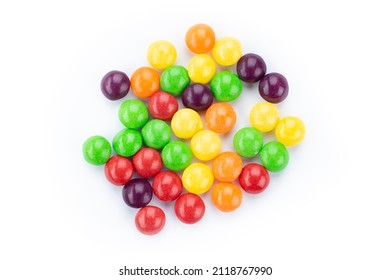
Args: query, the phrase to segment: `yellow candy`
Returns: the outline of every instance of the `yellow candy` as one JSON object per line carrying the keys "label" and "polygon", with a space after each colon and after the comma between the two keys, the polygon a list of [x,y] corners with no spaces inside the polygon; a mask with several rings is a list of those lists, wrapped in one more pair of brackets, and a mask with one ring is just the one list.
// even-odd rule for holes
{"label": "yellow candy", "polygon": [[162,70],[174,64],[175,61],[177,56],[176,50],[173,44],[167,41],[162,40],[152,43],[149,47],[147,53],[147,58],[149,62],[154,68]]}
{"label": "yellow candy", "polygon": [[201,54],[193,57],[190,61],[188,67],[188,74],[191,80],[196,83],[207,84],[212,79],[216,72],[216,65],[212,58],[209,56],[205,54]]}
{"label": "yellow candy", "polygon": [[219,153],[221,149],[221,140],[219,136],[214,132],[210,130],[204,130],[196,133],[191,140],[190,147],[194,156],[198,159],[204,161],[208,161],[216,157]]}
{"label": "yellow candy", "polygon": [[192,109],[184,108],[186,109],[181,109],[176,112],[173,117],[171,123],[171,127],[174,134],[177,138],[188,139],[195,135],[194,134],[203,129],[203,123],[198,113]]}
{"label": "yellow candy", "polygon": [[279,141],[286,146],[294,146],[298,144],[304,139],[305,133],[305,127],[303,123],[299,118],[291,116],[289,116],[282,119],[281,119],[276,127],[276,136]]}
{"label": "yellow candy", "polygon": [[255,104],[252,108],[250,114],[250,122],[252,126],[256,129],[261,132],[268,132],[274,129],[275,128],[279,121],[279,113],[278,109],[274,104],[267,102],[262,102]]}
{"label": "yellow candy", "polygon": [[207,192],[211,187],[214,181],[214,178],[211,169],[207,165],[200,163],[193,163],[186,168],[183,173],[182,178],[182,182],[187,191],[191,193],[197,194],[201,194]]}
{"label": "yellow candy", "polygon": [[241,58],[242,54],[242,50],[241,43],[236,39],[232,37],[224,37],[219,39],[215,42],[215,44],[212,53],[213,57],[217,63],[223,66],[229,66],[235,64]]}

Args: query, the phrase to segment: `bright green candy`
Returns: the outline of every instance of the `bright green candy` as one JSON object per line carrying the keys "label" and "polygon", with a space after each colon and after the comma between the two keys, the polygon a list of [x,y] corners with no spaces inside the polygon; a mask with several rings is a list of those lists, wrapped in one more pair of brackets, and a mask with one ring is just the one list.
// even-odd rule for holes
{"label": "bright green candy", "polygon": [[181,141],[173,141],[166,145],[162,151],[162,159],[165,166],[169,169],[175,171],[179,171],[184,169],[188,166],[189,166],[192,160],[192,154],[191,150],[188,145]]}
{"label": "bright green candy", "polygon": [[166,69],[165,69],[161,75],[160,79],[160,83],[162,90],[176,96],[180,95],[189,84],[190,82],[190,78],[189,78],[187,70],[182,66],[171,66]]}
{"label": "bright green candy", "polygon": [[165,122],[161,120],[155,119],[150,121],[143,127],[141,132],[143,140],[146,145],[147,146],[156,149],[162,149],[165,145],[169,143],[171,137],[171,133],[169,125]]}
{"label": "bright green candy", "polygon": [[232,101],[238,98],[242,91],[243,86],[241,81],[237,75],[229,71],[223,71],[216,74],[212,79],[210,85],[211,90],[214,96],[217,100],[227,102]]}
{"label": "bright green candy", "polygon": [[263,137],[261,133],[255,129],[250,127],[246,127],[241,129],[234,135],[233,141],[233,145],[237,153],[243,157],[248,158],[254,157],[254,156],[258,154],[261,149],[263,142]]}
{"label": "bright green candy", "polygon": [[122,103],[119,109],[118,115],[120,120],[122,124],[128,128],[132,128],[135,129],[140,128],[145,125],[145,124],[148,120],[148,111],[146,106],[142,101],[135,99],[129,99],[131,100],[127,100]]}
{"label": "bright green candy", "polygon": [[284,145],[279,142],[275,141],[273,141],[264,145],[264,146],[260,152],[260,160],[263,166],[268,170],[274,172],[278,172],[282,170],[287,166],[289,159],[289,155],[287,150]]}
{"label": "bright green candy", "polygon": [[109,159],[111,155],[111,148],[110,144],[104,137],[100,136],[92,136],[85,141],[82,148],[83,150],[83,155],[85,160],[91,164],[96,165],[102,165],[106,163]]}
{"label": "bright green candy", "polygon": [[122,130],[116,134],[113,140],[113,148],[115,152],[119,155],[126,157],[132,156],[141,148],[142,144],[142,139],[141,134],[139,131],[132,129],[127,129],[127,128]]}

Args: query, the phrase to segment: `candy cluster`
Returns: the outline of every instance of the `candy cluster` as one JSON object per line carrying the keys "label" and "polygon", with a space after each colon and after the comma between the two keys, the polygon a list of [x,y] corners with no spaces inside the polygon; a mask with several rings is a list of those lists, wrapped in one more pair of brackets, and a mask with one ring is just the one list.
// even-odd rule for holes
{"label": "candy cluster", "polygon": [[[285,146],[295,146],[303,140],[305,133],[305,126],[299,118],[291,116],[280,119],[278,109],[274,104],[283,101],[287,97],[289,88],[286,78],[278,73],[267,73],[266,64],[259,55],[251,53],[243,55],[241,44],[236,38],[224,37],[216,40],[212,28],[204,24],[196,24],[188,30],[185,37],[186,45],[195,55],[190,61],[187,68],[174,64],[177,56],[176,48],[168,41],[158,41],[151,44],[147,52],[147,58],[152,67],[142,67],[136,70],[130,78],[122,71],[111,71],[104,76],[101,82],[101,90],[108,99],[117,100],[125,97],[130,90],[137,98],[128,99],[121,104],[118,113],[119,119],[125,128],[117,133],[112,140],[112,146],[103,136],[94,136],[84,141],[83,154],[86,161],[94,165],[104,165],[105,176],[112,184],[123,187],[123,199],[129,207],[140,208],[135,218],[135,223],[140,232],[149,235],[157,234],[164,227],[166,216],[161,208],[148,205],[154,195],[164,202],[174,202],[175,215],[183,223],[192,224],[198,222],[205,214],[205,204],[201,195],[212,189],[211,199],[216,208],[225,212],[233,211],[240,206],[242,199],[242,190],[250,194],[258,194],[268,187],[270,179],[269,172],[279,172],[287,166],[289,159],[288,151]],[[260,96],[265,100],[254,105],[249,114],[251,126],[242,128],[234,135],[233,144],[235,151],[220,152],[222,144],[220,136],[232,130],[236,123],[236,114],[234,108],[228,103],[240,97],[244,83],[257,83]],[[263,144],[263,134],[274,130],[278,140]],[[229,71],[217,72],[216,62],[222,66],[236,65],[236,73]],[[242,158],[252,158],[258,155],[261,164],[251,163],[243,166]],[[177,100],[180,96],[185,108],[180,108]],[[200,115],[204,113],[205,125]],[[201,162],[193,162],[193,156]],[[115,153],[112,157],[112,147]]]}

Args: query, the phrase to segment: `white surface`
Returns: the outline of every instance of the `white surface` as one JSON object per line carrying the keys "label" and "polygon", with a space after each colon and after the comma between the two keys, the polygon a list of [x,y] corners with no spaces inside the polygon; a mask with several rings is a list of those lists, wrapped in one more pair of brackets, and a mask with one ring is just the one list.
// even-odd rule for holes
{"label": "white surface", "polygon": [[[195,1],[67,1],[62,3],[53,1],[5,1],[0,4],[1,41],[0,46],[1,101],[0,105],[2,158],[0,200],[1,229],[0,233],[1,279],[119,279],[118,270],[124,266],[200,268],[210,269],[214,266],[272,266],[274,273],[269,279],[389,279],[389,229],[388,128],[389,112],[387,103],[389,91],[389,19],[385,1],[327,1],[323,3],[312,1],[233,1]],[[87,136],[101,134],[110,139],[121,127],[117,117],[119,102],[108,102],[100,92],[100,79],[108,70],[117,69],[130,74],[137,68],[147,64],[145,55],[147,46],[156,39],[168,39],[176,45],[179,56],[178,63],[186,65],[191,56],[185,47],[183,38],[188,27],[199,22],[211,24],[218,37],[232,35],[242,41],[244,52],[258,52],[266,61],[269,70],[283,73],[289,80],[291,96],[279,107],[282,115],[298,115],[307,124],[307,137],[300,147],[292,149],[290,165],[283,173],[272,175],[270,187],[260,196],[244,196],[242,207],[236,212],[224,215],[213,208],[207,195],[207,214],[201,222],[190,227],[175,220],[172,205],[162,205],[168,218],[164,231],[153,237],[143,236],[136,231],[132,221],[136,211],[127,207],[122,201],[120,188],[107,184],[102,168],[87,165],[82,159],[81,146]],[[247,89],[234,104],[239,116],[236,128],[247,125],[248,108],[259,99],[256,88]],[[229,149],[228,138],[223,149]]]}

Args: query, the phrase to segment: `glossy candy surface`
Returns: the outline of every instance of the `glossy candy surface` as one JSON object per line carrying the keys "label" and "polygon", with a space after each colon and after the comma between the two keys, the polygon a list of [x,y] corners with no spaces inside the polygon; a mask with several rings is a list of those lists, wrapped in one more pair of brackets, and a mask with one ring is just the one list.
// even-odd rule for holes
{"label": "glossy candy surface", "polygon": [[269,173],[265,167],[259,164],[255,163],[250,163],[243,168],[241,173],[239,177],[239,182],[244,191],[251,194],[257,194],[263,192],[267,187],[269,185],[270,179]]}
{"label": "glossy candy surface", "polygon": [[240,188],[234,184],[230,183],[219,183],[215,185],[212,191],[212,203],[221,211],[226,212],[230,212],[236,209],[241,205],[242,199],[242,193]]}
{"label": "glossy candy surface", "polygon": [[203,129],[203,123],[198,113],[192,109],[184,108],[186,109],[181,109],[176,112],[173,117],[171,122],[171,126],[172,130],[176,137],[184,139],[188,139],[192,137],[197,132]]}
{"label": "glossy candy surface", "polygon": [[287,150],[284,145],[276,141],[272,141],[264,145],[264,146],[260,152],[260,160],[263,166],[269,171],[274,172],[278,172],[282,170],[287,166],[289,159],[289,155]]}
{"label": "glossy candy surface", "polygon": [[266,65],[264,61],[259,55],[251,53],[248,53],[241,57],[236,66],[237,73],[240,79],[245,82],[252,83],[258,82],[265,75],[267,70]]}
{"label": "glossy candy surface", "polygon": [[304,139],[305,133],[305,128],[304,123],[298,118],[293,116],[289,116],[280,120],[276,127],[275,133],[277,138],[280,142],[286,146],[293,146],[297,145]]}
{"label": "glossy candy surface", "polygon": [[142,98],[147,98],[158,91],[160,86],[160,79],[159,75],[157,71],[151,68],[147,67],[141,67],[134,72],[131,78],[131,88],[133,92],[137,97]]}
{"label": "glossy candy surface", "polygon": [[261,97],[267,101],[271,103],[279,103],[286,99],[288,95],[289,89],[288,83],[285,77],[278,73],[269,73],[263,77],[260,81],[258,89]]}
{"label": "glossy candy surface", "polygon": [[215,43],[215,34],[212,28],[209,26],[205,24],[197,24],[193,26],[187,31],[185,38],[186,44],[190,51],[197,54],[207,53],[207,52],[211,51]]}
{"label": "glossy candy surface", "polygon": [[212,79],[216,72],[216,65],[213,59],[209,56],[205,54],[201,54],[194,56],[190,61],[188,67],[188,74],[191,80],[195,83],[207,84]]}
{"label": "glossy candy surface", "polygon": [[104,96],[110,100],[118,100],[126,96],[129,91],[130,87],[130,81],[128,76],[123,72],[114,70],[109,72],[102,78],[101,83],[101,90]]}
{"label": "glossy candy surface", "polygon": [[112,157],[111,157],[106,164],[104,169],[106,178],[108,179],[108,181],[115,185],[120,186],[125,184],[130,181],[131,178],[133,174],[133,167],[131,161],[127,158],[120,156],[116,155]]}
{"label": "glossy candy surface", "polygon": [[122,191],[122,196],[125,202],[129,207],[136,208],[140,208],[146,206],[151,200],[153,195],[153,191],[151,186],[149,182],[145,179],[139,178],[130,180],[123,188]]}
{"label": "glossy candy surface", "polygon": [[175,172],[169,171],[162,171],[155,176],[153,180],[152,186],[154,194],[157,198],[163,201],[173,201],[177,199],[181,195],[182,191],[182,183],[180,177]]}
{"label": "glossy candy surface", "polygon": [[215,179],[219,180],[221,182],[232,182],[237,179],[241,172],[242,168],[242,161],[240,156],[233,152],[223,152],[216,157],[213,161],[212,166],[212,171]]}
{"label": "glossy candy surface", "polygon": [[142,128],[141,135],[142,133],[142,138],[146,146],[156,149],[161,149],[168,143],[169,143],[171,137],[171,133],[169,125],[164,121],[156,119],[154,119],[145,124],[146,125]]}
{"label": "glossy candy surface", "polygon": [[198,84],[196,83],[187,87],[184,91],[182,95],[182,101],[184,106],[188,108],[192,109],[196,111],[201,111],[205,110],[211,106],[214,98],[212,93],[208,86],[202,84]]}
{"label": "glossy candy surface", "polygon": [[205,211],[205,205],[201,197],[195,194],[191,193],[187,193],[182,195],[176,200],[174,208],[176,215],[181,222],[188,224],[193,224],[201,220],[204,215]]}
{"label": "glossy candy surface", "polygon": [[182,182],[187,191],[191,193],[197,194],[201,194],[207,192],[211,187],[214,181],[214,178],[211,169],[206,165],[202,163],[193,163],[187,167],[184,171],[182,177]]}
{"label": "glossy candy surface", "polygon": [[227,103],[215,103],[207,110],[205,116],[206,126],[211,130],[218,133],[226,133],[230,131],[234,126],[236,122],[236,114],[233,107]]}
{"label": "glossy candy surface", "polygon": [[149,114],[148,116],[148,111],[146,106],[142,101],[135,99],[130,99],[125,101],[120,105],[120,107],[118,113],[119,119],[124,126],[128,128],[136,129],[140,128],[145,125],[148,120]]}
{"label": "glossy candy surface", "polygon": [[241,129],[234,135],[233,141],[233,145],[237,153],[243,157],[248,158],[249,158],[253,157],[259,153],[261,148],[262,148],[263,142],[263,137],[261,133],[255,129],[250,127],[246,127]]}
{"label": "glossy candy surface", "polygon": [[191,150],[194,156],[198,159],[203,161],[207,161],[212,159],[216,157],[219,153],[222,145],[220,137],[214,132],[210,130],[203,130],[196,133],[191,140],[190,144]]}
{"label": "glossy candy surface", "polygon": [[149,148],[142,148],[133,158],[133,165],[135,170],[140,177],[147,178],[153,177],[155,175],[161,170],[162,166],[162,161],[160,155],[155,149]]}
{"label": "glossy candy surface", "polygon": [[119,132],[114,136],[113,143],[112,143],[114,151],[119,155],[126,157],[129,157],[134,155],[142,146],[142,138],[141,134],[138,130],[125,128]]}
{"label": "glossy candy surface", "polygon": [[146,235],[154,235],[158,233],[162,230],[164,226],[166,221],[166,217],[163,211],[163,210],[158,207],[154,206],[146,206],[139,210],[135,217],[135,224],[138,230],[142,233]]}
{"label": "glossy candy surface", "polygon": [[162,90],[175,96],[177,96],[181,94],[185,88],[189,85],[190,81],[187,70],[182,66],[181,66],[173,65],[175,66],[171,66],[164,70],[162,74],[161,73],[160,83]]}
{"label": "glossy candy surface", "polygon": [[210,87],[213,94],[216,99],[220,101],[229,102],[234,100],[238,98],[242,91],[243,86],[241,81],[236,74],[229,71],[223,71],[216,74],[212,79],[210,83]]}
{"label": "glossy candy surface", "polygon": [[256,129],[261,132],[268,132],[274,129],[278,123],[279,121],[279,111],[277,107],[273,104],[268,102],[259,102],[253,106],[250,112],[250,116],[249,119],[252,126]]}
{"label": "glossy candy surface", "polygon": [[181,141],[172,141],[166,145],[163,149],[161,154],[164,165],[169,169],[175,171],[179,171],[184,169],[189,166],[192,160],[192,153],[190,149],[187,144]]}
{"label": "glossy candy surface", "polygon": [[213,57],[217,63],[223,66],[229,66],[234,64],[241,58],[242,54],[242,49],[241,44],[236,38],[230,37],[224,37],[217,40],[212,50],[212,53]]}
{"label": "glossy candy surface", "polygon": [[102,165],[106,163],[109,159],[111,155],[111,146],[109,142],[104,137],[100,136],[92,136],[85,141],[82,148],[83,152],[84,159],[89,163],[95,165]]}
{"label": "glossy candy surface", "polygon": [[147,105],[149,112],[154,118],[164,120],[170,120],[177,111],[178,109],[178,103],[174,96],[165,92],[160,91],[152,95],[149,100]]}
{"label": "glossy candy surface", "polygon": [[177,54],[176,50],[173,44],[169,42],[164,40],[160,40],[153,43],[149,46],[147,53],[147,58],[152,67],[156,68],[157,69],[162,70],[172,65],[173,65],[176,60]]}

